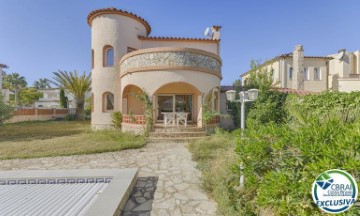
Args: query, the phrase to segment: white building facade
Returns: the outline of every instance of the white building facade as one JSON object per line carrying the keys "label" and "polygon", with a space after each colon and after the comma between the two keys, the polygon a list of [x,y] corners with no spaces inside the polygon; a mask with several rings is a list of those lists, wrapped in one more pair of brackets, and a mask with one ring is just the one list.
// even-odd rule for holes
{"label": "white building facade", "polygon": [[[360,91],[360,51],[348,52],[342,48],[338,53],[325,56],[308,56],[304,55],[304,49],[302,45],[297,45],[292,53],[280,55],[259,66],[261,68],[273,73],[273,79],[276,87],[281,88],[285,88],[315,92],[328,91],[326,90],[335,91],[347,92],[356,91]],[[249,71],[241,75],[242,83],[246,85],[246,79],[248,79],[252,71]]]}
{"label": "white building facade", "polygon": [[[37,108],[61,108],[60,105],[60,88],[49,88],[45,89],[38,89],[37,91],[43,94],[43,95],[39,100],[35,102],[34,106]],[[65,95],[68,99],[68,108],[76,108],[76,104],[73,95],[65,91]]]}

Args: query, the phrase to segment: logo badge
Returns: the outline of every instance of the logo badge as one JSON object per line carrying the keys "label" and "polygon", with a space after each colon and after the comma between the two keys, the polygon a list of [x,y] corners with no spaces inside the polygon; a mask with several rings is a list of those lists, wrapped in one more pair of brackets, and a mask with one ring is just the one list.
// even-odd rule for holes
{"label": "logo badge", "polygon": [[322,173],[317,177],[312,186],[312,196],[315,203],[319,208],[328,213],[340,213],[345,211],[349,209],[355,202],[357,198],[358,193],[358,189],[357,184],[354,178],[348,173],[344,171],[336,169],[332,169]]}

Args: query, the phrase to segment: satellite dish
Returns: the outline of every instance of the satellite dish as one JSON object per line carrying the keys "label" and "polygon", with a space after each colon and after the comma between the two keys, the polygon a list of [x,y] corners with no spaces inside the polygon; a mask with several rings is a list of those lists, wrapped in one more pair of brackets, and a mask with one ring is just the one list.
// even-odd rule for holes
{"label": "satellite dish", "polygon": [[335,58],[339,60],[342,60],[344,56],[344,52],[340,52]]}
{"label": "satellite dish", "polygon": [[210,29],[210,27],[207,27],[204,32],[204,35],[209,38],[213,37],[212,36],[212,33]]}

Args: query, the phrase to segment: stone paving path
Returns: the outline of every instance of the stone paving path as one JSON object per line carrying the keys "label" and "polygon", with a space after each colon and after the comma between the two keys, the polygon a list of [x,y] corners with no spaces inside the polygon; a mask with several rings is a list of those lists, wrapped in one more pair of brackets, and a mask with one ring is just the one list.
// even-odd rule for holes
{"label": "stone paving path", "polygon": [[139,168],[139,177],[158,177],[152,208],[151,215],[192,216],[207,216],[216,215],[216,203],[209,199],[207,195],[200,189],[200,177],[201,173],[195,168],[196,163],[191,160],[191,155],[187,149],[185,143],[150,143],[143,148],[128,150],[117,152],[87,155],[57,157],[49,158],[27,159],[17,159],[0,161],[0,170],[10,170],[57,169],[78,169],[101,168]]}
{"label": "stone paving path", "polygon": [[137,181],[130,196],[122,213],[122,216],[147,216],[151,214],[153,200],[154,198],[154,194],[156,190],[156,187],[158,179],[157,177],[138,177]]}

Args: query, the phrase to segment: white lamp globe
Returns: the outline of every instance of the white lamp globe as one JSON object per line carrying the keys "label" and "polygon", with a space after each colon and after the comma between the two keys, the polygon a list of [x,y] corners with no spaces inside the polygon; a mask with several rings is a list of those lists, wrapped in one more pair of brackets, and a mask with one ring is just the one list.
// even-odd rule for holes
{"label": "white lamp globe", "polygon": [[229,90],[225,92],[226,94],[227,100],[231,102],[235,100],[236,95],[236,91],[234,90]]}

